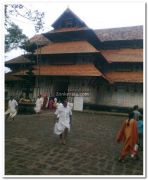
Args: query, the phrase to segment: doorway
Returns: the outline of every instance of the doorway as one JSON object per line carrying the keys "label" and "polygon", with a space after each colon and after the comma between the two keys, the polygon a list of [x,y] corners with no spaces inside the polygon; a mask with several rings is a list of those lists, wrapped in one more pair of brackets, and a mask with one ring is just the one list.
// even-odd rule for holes
{"label": "doorway", "polygon": [[55,96],[56,97],[58,97],[56,98],[62,102],[65,98],[66,99],[67,98],[68,88],[69,82],[64,80],[59,80],[55,82],[55,87],[54,88],[55,94],[54,92]]}

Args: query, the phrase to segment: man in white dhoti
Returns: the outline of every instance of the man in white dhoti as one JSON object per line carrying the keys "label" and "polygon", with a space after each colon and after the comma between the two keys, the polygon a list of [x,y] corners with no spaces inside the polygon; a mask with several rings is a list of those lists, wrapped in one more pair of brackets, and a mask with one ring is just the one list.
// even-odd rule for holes
{"label": "man in white dhoti", "polygon": [[36,104],[35,108],[34,109],[36,113],[40,113],[41,112],[41,108],[43,104],[43,99],[40,94],[37,99],[35,104]]}
{"label": "man in white dhoti", "polygon": [[58,120],[59,121],[55,123],[54,129],[54,133],[57,135],[59,135],[60,139],[60,143],[62,144],[66,144],[66,139],[68,132],[69,130],[70,132],[70,127],[72,115],[72,113],[71,109],[67,106],[67,101],[64,101],[63,106],[61,106],[58,108],[57,109],[55,113],[57,116]]}
{"label": "man in white dhoti", "polygon": [[16,100],[11,96],[9,101],[8,102],[8,108],[6,112],[5,111],[6,119],[7,121],[8,117],[10,117],[13,121],[15,116],[16,116],[17,112],[17,108],[18,104]]}

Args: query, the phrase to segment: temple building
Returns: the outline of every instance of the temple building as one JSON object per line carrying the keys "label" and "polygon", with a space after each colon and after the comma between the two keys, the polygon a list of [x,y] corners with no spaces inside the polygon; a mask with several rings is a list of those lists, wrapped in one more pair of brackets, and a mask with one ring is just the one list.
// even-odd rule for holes
{"label": "temple building", "polygon": [[143,108],[143,26],[125,27],[106,29],[98,29],[94,30],[90,28],[76,15],[68,8],[67,8],[59,18],[52,24],[53,30],[49,31],[49,32],[37,35],[30,39],[30,43],[35,43],[36,47],[33,53],[28,53],[5,62],[5,66],[13,70],[5,75],[5,95],[8,96],[13,95],[19,97],[25,90],[28,83],[29,72],[33,73],[32,77],[29,81],[31,83],[30,98],[35,100],[39,94],[47,94],[51,97],[63,98],[67,97],[70,102],[75,103],[80,100],[82,109],[113,110],[122,110],[130,108],[137,104],[141,108]]}

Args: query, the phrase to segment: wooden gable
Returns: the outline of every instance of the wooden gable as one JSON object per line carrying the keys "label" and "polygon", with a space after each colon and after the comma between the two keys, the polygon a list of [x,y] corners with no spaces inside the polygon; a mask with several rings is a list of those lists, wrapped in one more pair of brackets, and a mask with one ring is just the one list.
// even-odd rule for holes
{"label": "wooden gable", "polygon": [[53,28],[56,29],[66,28],[77,27],[87,27],[87,25],[76,15],[68,8],[63,12],[63,13],[52,25]]}

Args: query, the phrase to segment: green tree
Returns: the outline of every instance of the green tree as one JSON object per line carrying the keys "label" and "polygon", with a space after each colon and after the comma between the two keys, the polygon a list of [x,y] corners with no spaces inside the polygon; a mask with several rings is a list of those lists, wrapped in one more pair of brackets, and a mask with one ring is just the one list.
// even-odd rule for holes
{"label": "green tree", "polygon": [[12,17],[17,17],[19,16],[27,19],[34,23],[34,27],[36,32],[38,33],[39,31],[43,29],[44,22],[43,21],[44,16],[44,12],[40,12],[37,10],[33,11],[29,9],[27,9],[24,5],[20,4],[9,4],[5,5],[5,27],[7,34],[6,32],[5,39],[5,52],[7,52],[17,47],[23,47],[26,42],[28,42],[28,38],[27,37],[24,33],[23,35],[22,29],[20,29],[18,25],[17,25],[12,21]]}
{"label": "green tree", "polygon": [[9,28],[7,28],[7,34],[5,36],[5,51],[7,52],[11,50],[12,49],[19,47],[23,44],[28,40],[27,36],[22,33],[22,30],[15,24],[13,22]]}

